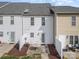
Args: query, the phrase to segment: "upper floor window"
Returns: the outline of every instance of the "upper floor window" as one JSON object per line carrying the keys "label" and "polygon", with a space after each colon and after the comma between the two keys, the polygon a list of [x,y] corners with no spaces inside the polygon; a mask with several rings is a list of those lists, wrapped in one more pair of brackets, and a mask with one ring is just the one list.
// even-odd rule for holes
{"label": "upper floor window", "polygon": [[4,36],[3,35],[3,32],[0,31],[0,37]]}
{"label": "upper floor window", "polygon": [[14,24],[14,16],[11,16],[11,24]]}
{"label": "upper floor window", "polygon": [[30,37],[34,37],[34,33],[30,33]]}
{"label": "upper floor window", "polygon": [[3,16],[0,16],[0,24],[3,24]]}
{"label": "upper floor window", "polygon": [[76,16],[72,16],[72,26],[76,26]]}
{"label": "upper floor window", "polygon": [[45,26],[45,17],[42,17],[42,25]]}
{"label": "upper floor window", "polygon": [[34,17],[31,17],[31,25],[34,25]]}

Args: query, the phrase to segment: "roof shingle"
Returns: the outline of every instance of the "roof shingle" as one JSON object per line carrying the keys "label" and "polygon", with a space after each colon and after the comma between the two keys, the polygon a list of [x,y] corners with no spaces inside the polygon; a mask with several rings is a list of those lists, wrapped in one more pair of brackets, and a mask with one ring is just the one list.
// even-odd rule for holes
{"label": "roof shingle", "polygon": [[[23,3],[10,3],[4,7],[2,8],[0,8],[0,14],[17,14],[30,15],[52,15],[50,13],[49,6],[50,8],[50,4],[44,3],[37,3],[39,4],[35,3],[25,3],[21,2]],[[24,14],[24,11],[27,9],[29,9],[29,12]]]}
{"label": "roof shingle", "polygon": [[79,8],[77,7],[65,6],[53,6],[52,9],[53,10],[57,13],[79,13]]}

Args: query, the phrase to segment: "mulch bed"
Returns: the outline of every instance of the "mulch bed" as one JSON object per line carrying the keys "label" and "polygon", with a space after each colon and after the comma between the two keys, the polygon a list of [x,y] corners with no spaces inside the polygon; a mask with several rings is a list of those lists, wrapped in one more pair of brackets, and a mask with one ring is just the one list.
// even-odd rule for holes
{"label": "mulch bed", "polygon": [[17,56],[18,57],[27,55],[27,51],[29,46],[29,44],[24,44],[24,45],[21,50],[20,52],[19,49],[19,45],[17,44],[7,53],[8,55]]}
{"label": "mulch bed", "polygon": [[50,52],[49,57],[51,59],[61,59],[54,45],[52,44],[48,44],[49,52]]}

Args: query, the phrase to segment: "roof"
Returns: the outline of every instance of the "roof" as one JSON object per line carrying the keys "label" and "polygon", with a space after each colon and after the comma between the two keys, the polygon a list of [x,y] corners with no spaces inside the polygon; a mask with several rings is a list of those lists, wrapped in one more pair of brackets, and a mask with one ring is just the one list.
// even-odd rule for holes
{"label": "roof", "polygon": [[[1,8],[0,9],[0,14],[6,14],[4,15],[9,14],[7,15],[12,14],[12,15],[15,14],[28,15],[51,15],[50,10],[49,11],[50,4],[46,3],[26,3],[22,2],[18,2],[16,3],[8,3],[8,4]],[[24,12],[24,11],[28,11],[29,12]],[[1,1],[0,3],[1,5]]]}
{"label": "roof", "polygon": [[8,3],[9,2],[1,2],[0,5],[0,7]]}
{"label": "roof", "polygon": [[51,15],[54,13],[52,12],[59,13],[64,13],[62,14],[67,13],[78,13],[79,15],[79,8],[78,7],[64,6],[52,6],[48,3],[33,3],[19,2],[0,2],[0,14],[3,15],[31,15],[32,16],[37,15],[41,16],[44,15],[42,16],[46,15],[44,16],[48,15],[46,16]]}
{"label": "roof", "polygon": [[53,10],[57,13],[79,13],[79,8],[78,7],[66,6],[53,6],[52,9]]}

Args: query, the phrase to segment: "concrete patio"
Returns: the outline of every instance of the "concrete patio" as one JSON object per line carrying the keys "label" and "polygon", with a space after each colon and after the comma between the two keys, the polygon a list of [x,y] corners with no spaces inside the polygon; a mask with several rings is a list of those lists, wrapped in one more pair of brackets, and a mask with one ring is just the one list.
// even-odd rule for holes
{"label": "concrete patio", "polygon": [[4,55],[4,54],[9,52],[13,47],[15,44],[0,44],[0,57]]}
{"label": "concrete patio", "polygon": [[41,59],[49,59],[48,52],[45,50],[47,50],[44,44],[43,46],[39,45],[39,47],[33,47],[36,45],[30,45],[29,49],[28,50],[27,54],[33,56],[35,54],[37,54],[41,56]]}
{"label": "concrete patio", "polygon": [[71,59],[79,59],[79,52],[75,51],[76,52],[70,51],[66,51],[68,52],[64,52],[64,58]]}
{"label": "concrete patio", "polygon": [[53,45],[51,44],[47,45],[49,44],[45,45],[41,45],[41,46],[36,48],[30,45],[30,46],[27,52],[27,55],[31,55],[32,56],[34,54],[40,54],[41,55],[41,59],[60,59],[57,54],[57,52]]}

